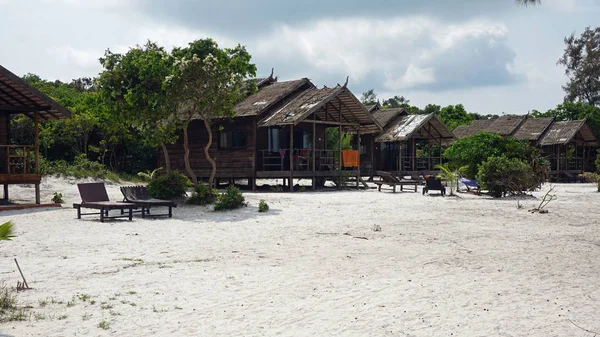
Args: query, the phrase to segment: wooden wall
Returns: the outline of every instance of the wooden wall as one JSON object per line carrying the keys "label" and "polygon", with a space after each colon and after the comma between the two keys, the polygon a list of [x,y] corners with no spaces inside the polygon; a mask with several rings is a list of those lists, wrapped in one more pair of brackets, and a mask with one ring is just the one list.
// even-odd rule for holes
{"label": "wooden wall", "polygon": [[[10,119],[8,113],[0,113],[0,145],[9,145],[9,133]],[[8,157],[7,156],[7,149],[0,149],[0,173],[8,173],[7,164]]]}
{"label": "wooden wall", "polygon": [[[223,178],[236,177],[240,177],[249,178],[253,176],[253,168],[255,143],[256,135],[254,131],[254,119],[250,118],[241,118],[229,121],[215,122],[212,127],[213,139],[213,143],[210,149],[211,157],[217,162],[217,177]],[[203,121],[197,120],[191,122],[188,130],[190,154],[190,165],[199,179],[205,179],[209,177],[211,170],[211,165],[206,159],[203,150],[208,141],[208,134],[205,129]],[[247,134],[247,147],[238,149],[223,149],[218,147],[220,130],[221,126],[224,131],[231,130],[246,130]],[[167,145],[172,170],[176,170],[182,173],[186,173],[184,161],[183,134],[181,134],[176,144],[171,145]],[[165,167],[164,156],[161,149],[159,155],[159,167]]]}

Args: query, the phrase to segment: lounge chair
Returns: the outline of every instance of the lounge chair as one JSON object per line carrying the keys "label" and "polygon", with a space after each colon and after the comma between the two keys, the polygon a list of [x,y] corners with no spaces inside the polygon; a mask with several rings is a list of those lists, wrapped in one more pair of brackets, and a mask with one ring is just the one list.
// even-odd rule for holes
{"label": "lounge chair", "polygon": [[425,187],[424,185],[422,194],[424,195],[430,191],[432,190],[436,190],[440,191],[442,196],[446,195],[446,190],[442,183],[442,181],[438,179],[434,176],[433,175],[429,175],[425,180]]}
{"label": "lounge chair", "polygon": [[382,184],[383,185],[393,186],[392,187],[394,194],[396,191],[396,186],[400,186],[400,190],[403,191],[403,186],[407,185],[414,187],[414,192],[417,192],[417,185],[419,185],[419,182],[414,180],[403,180],[399,179],[390,173],[388,172],[380,171],[376,173],[382,180],[374,183],[378,186],[378,191],[381,191]]}
{"label": "lounge chair", "polygon": [[[124,186],[120,188],[120,189],[124,197],[124,202],[132,203],[136,205],[141,207],[142,218],[144,218],[148,215],[153,216],[165,216],[172,217],[172,208],[178,205],[174,202],[169,200],[155,199],[151,197],[146,187],[144,186]],[[168,207],[168,213],[158,214],[150,214],[150,209],[153,207],[162,207],[160,206]]]}
{"label": "lounge chair", "polygon": [[477,194],[480,194],[480,188],[478,184],[477,180],[473,180],[462,177],[459,180],[460,183],[464,184],[468,192],[472,192],[470,191],[473,190],[477,192]]}
{"label": "lounge chair", "polygon": [[[77,208],[77,218],[80,219],[82,215],[100,215],[100,221],[103,223],[105,219],[128,218],[131,222],[133,210],[138,207],[132,203],[114,202],[110,202],[104,183],[82,183],[78,185],[79,192],[82,202],[73,204],[73,208]],[[87,208],[100,210],[100,213],[81,213],[81,208]],[[109,210],[121,210],[120,215],[113,216],[109,216]],[[124,210],[128,210],[128,214],[124,214]]]}

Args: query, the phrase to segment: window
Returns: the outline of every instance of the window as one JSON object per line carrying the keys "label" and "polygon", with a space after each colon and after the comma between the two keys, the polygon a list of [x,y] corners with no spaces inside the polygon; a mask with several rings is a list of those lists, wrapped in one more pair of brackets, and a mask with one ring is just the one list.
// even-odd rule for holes
{"label": "window", "polygon": [[268,131],[268,150],[271,152],[275,152],[279,151],[280,147],[279,141],[280,131],[278,128],[269,128]]}
{"label": "window", "polygon": [[219,138],[219,148],[226,149],[230,149],[247,148],[247,130],[232,130],[230,131],[221,131]]}

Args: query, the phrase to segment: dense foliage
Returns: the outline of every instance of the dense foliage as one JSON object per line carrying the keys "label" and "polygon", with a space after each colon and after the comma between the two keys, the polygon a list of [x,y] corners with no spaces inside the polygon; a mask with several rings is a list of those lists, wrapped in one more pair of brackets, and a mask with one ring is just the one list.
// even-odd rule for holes
{"label": "dense foliage", "polygon": [[212,189],[207,185],[203,183],[199,183],[196,187],[194,192],[190,198],[187,201],[188,204],[199,205],[203,206],[207,205],[212,204],[217,200],[218,195],[216,190]]}
{"label": "dense foliage", "polygon": [[541,156],[540,150],[522,141],[510,138],[505,138],[499,135],[488,133],[480,133],[470,137],[461,139],[453,143],[443,154],[448,161],[448,169],[460,169],[465,176],[471,179],[476,178],[482,189],[486,189],[493,195],[498,197],[508,193],[513,194],[533,190],[540,187],[543,182],[547,180],[549,167],[546,159]]}
{"label": "dense foliage", "polygon": [[539,187],[530,165],[517,158],[509,158],[505,155],[499,156],[491,156],[479,166],[477,177],[478,183],[482,189],[489,191],[489,194],[495,197],[500,197],[509,194],[520,194],[525,191],[533,190]]}
{"label": "dense foliage", "polygon": [[224,193],[219,195],[217,201],[214,206],[214,211],[220,211],[231,210],[247,206],[247,203],[245,202],[245,198],[242,194],[239,189],[233,186],[229,186]]}
{"label": "dense foliage", "polygon": [[185,196],[188,188],[191,187],[191,182],[186,176],[176,171],[173,171],[167,174],[161,175],[149,181],[147,188],[151,197],[158,199],[172,199]]}

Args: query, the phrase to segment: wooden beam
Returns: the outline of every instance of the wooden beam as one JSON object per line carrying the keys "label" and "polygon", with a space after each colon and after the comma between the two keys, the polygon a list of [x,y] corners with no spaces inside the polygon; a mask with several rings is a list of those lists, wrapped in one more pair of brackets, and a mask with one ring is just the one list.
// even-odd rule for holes
{"label": "wooden beam", "polygon": [[[253,128],[252,132],[253,138],[253,150],[252,169],[252,173],[253,171],[251,186],[252,184],[252,191],[256,191],[256,175],[257,167],[256,169],[257,157],[257,150],[258,152],[257,145],[257,119],[253,118],[252,128]],[[267,132],[269,132],[269,129],[267,129]]]}
{"label": "wooden beam", "polygon": [[358,154],[359,152],[358,158],[359,160],[357,180],[356,187],[357,185],[357,189],[359,189],[359,184],[361,179],[360,160],[361,141],[360,132],[360,127],[358,127],[357,132]]}
{"label": "wooden beam", "polygon": [[[316,124],[318,123],[313,123],[312,126],[313,137],[312,144],[312,154],[311,158],[312,162],[312,171],[315,172],[316,166]],[[316,188],[316,178],[313,174],[312,181],[312,187],[314,191]],[[316,121],[316,114],[313,114],[313,121]]]}
{"label": "wooden beam", "polygon": [[302,120],[304,121],[300,121],[300,123],[319,124],[324,124],[334,126],[339,126],[337,125],[346,126],[360,127],[360,124],[350,123],[338,123],[329,121],[311,120]]}
{"label": "wooden beam", "polygon": [[19,107],[8,105],[0,105],[0,111],[14,112],[17,113],[30,112],[34,112],[43,111],[51,109],[51,107],[49,106],[26,107]]}
{"label": "wooden beam", "polygon": [[290,192],[293,192],[293,173],[294,169],[293,164],[293,142],[294,124],[290,124],[290,152],[289,156],[290,170],[289,180],[290,188]]}

